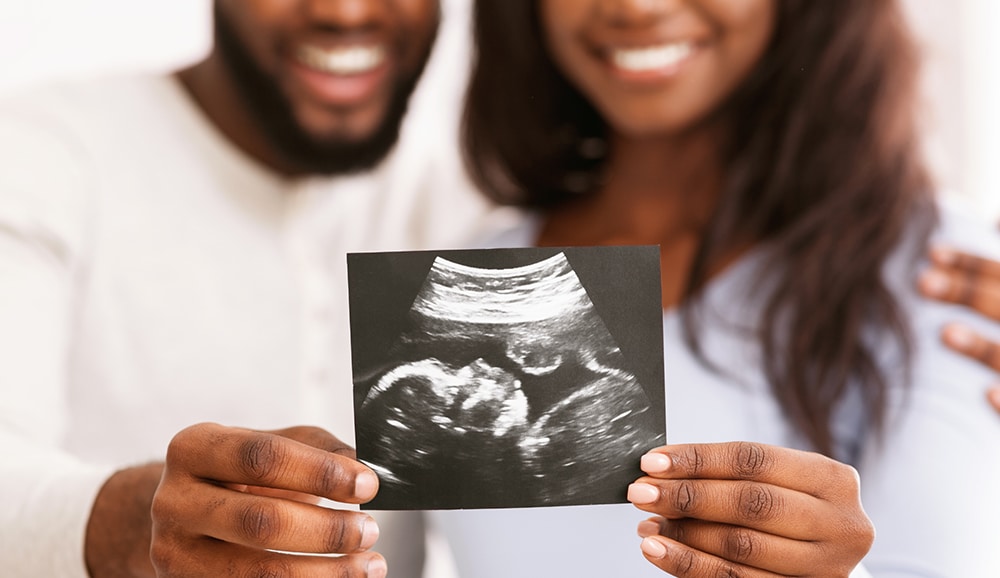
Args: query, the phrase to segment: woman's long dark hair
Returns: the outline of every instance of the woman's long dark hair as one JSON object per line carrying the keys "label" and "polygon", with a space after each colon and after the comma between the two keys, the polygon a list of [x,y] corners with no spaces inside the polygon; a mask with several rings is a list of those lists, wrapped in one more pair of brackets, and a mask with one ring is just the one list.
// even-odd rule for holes
{"label": "woman's long dark hair", "polygon": [[[912,230],[923,240],[935,221],[931,184],[923,164],[914,116],[918,57],[896,0],[779,0],[776,32],[762,61],[718,113],[732,129],[724,156],[724,190],[691,266],[684,302],[685,335],[690,346],[705,359],[697,341],[697,296],[713,270],[729,252],[748,241],[768,244],[768,258],[758,279],[769,289],[758,329],[765,375],[785,413],[817,450],[833,456],[832,413],[852,383],[861,388],[873,430],[881,432],[885,419],[889,383],[879,364],[875,347],[897,347],[905,367],[912,354],[909,325],[882,275],[888,259]],[[464,135],[467,161],[478,184],[500,202],[547,208],[579,196],[581,189],[597,187],[602,160],[580,145],[608,131],[600,115],[558,70],[545,49],[536,0],[478,0],[476,8],[477,61],[468,96]]]}

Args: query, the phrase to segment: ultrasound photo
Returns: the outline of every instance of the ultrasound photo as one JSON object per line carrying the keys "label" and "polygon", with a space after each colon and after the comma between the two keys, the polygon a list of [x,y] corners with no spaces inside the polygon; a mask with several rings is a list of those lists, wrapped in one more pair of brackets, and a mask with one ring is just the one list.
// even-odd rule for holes
{"label": "ultrasound photo", "polygon": [[626,502],[626,487],[640,475],[639,459],[647,450],[665,443],[665,423],[659,257],[657,247],[590,247],[353,254],[348,256],[352,347],[358,458],[378,472],[381,483],[379,495],[363,508],[389,510],[534,507]]}

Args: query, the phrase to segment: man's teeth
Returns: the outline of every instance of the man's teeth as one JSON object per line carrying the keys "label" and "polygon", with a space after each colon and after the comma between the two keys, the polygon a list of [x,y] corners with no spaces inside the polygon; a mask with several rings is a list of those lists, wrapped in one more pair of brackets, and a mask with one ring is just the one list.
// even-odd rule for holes
{"label": "man's teeth", "polygon": [[379,66],[385,60],[385,49],[380,45],[372,45],[368,46],[353,46],[340,48],[328,49],[311,46],[301,46],[297,52],[298,60],[307,67],[326,73],[346,75],[351,74],[358,74],[370,71]]}
{"label": "man's teeth", "polygon": [[640,72],[667,68],[675,65],[690,55],[693,49],[691,43],[675,43],[664,45],[640,48],[636,49],[616,49],[611,52],[611,58],[613,65],[620,69],[632,72]]}

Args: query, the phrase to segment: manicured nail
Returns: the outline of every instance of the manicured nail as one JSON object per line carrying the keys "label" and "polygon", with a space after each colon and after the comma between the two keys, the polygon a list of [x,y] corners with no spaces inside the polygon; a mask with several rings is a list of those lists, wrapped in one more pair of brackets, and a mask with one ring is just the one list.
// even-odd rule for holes
{"label": "manicured nail", "polygon": [[387,566],[385,560],[380,556],[369,561],[366,567],[366,573],[368,578],[385,578],[387,574]]}
{"label": "manicured nail", "polygon": [[944,330],[944,338],[947,343],[953,347],[960,350],[968,350],[974,346],[976,338],[975,333],[970,329],[961,325],[953,324],[947,326]]}
{"label": "manicured nail", "polygon": [[634,483],[629,486],[627,496],[629,501],[634,504],[649,504],[658,500],[660,496],[659,490],[655,487],[651,485],[642,483]]}
{"label": "manicured nail", "polygon": [[647,453],[641,457],[641,469],[648,474],[661,474],[667,472],[671,466],[671,461],[669,457],[660,453]]}
{"label": "manicured nail", "polygon": [[646,537],[641,543],[641,550],[648,556],[655,559],[661,559],[665,557],[667,553],[666,547],[658,540],[651,537]]}
{"label": "manicured nail", "polygon": [[660,524],[646,519],[638,524],[637,533],[639,537],[644,538],[659,534],[661,529]]}
{"label": "manicured nail", "polygon": [[375,496],[378,486],[378,479],[373,472],[364,471],[358,475],[355,482],[355,497],[362,499],[369,499]]}
{"label": "manicured nail", "polygon": [[377,523],[372,519],[368,519],[363,524],[362,530],[361,547],[362,550],[366,550],[375,544],[378,539],[380,534],[380,530]]}
{"label": "manicured nail", "polygon": [[939,246],[931,249],[931,255],[933,260],[944,265],[954,265],[958,260],[958,256],[957,251],[944,247]]}
{"label": "manicured nail", "polygon": [[943,296],[947,293],[951,285],[949,277],[943,273],[939,271],[931,269],[922,274],[919,281],[921,289],[927,294],[934,296]]}

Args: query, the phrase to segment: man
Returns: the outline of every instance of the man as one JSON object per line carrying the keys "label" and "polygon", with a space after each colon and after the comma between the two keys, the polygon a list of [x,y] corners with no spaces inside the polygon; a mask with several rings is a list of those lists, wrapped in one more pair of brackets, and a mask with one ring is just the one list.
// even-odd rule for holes
{"label": "man", "polygon": [[[206,60],[174,77],[119,79],[36,94],[0,106],[0,361],[0,551],[4,576],[240,576],[385,575],[385,561],[370,549],[380,530],[366,514],[316,507],[320,499],[357,503],[373,497],[378,481],[338,439],[323,429],[288,426],[317,423],[349,442],[352,430],[344,254],[347,250],[410,249],[458,245],[490,209],[464,186],[454,156],[422,143],[429,129],[448,135],[455,126],[405,126],[394,150],[407,102],[432,49],[440,12],[436,0],[216,0],[216,46]],[[457,96],[450,92],[422,94],[435,105],[457,108]],[[393,576],[419,573],[419,560],[395,565]],[[300,556],[279,552],[346,553],[344,557]]]}

